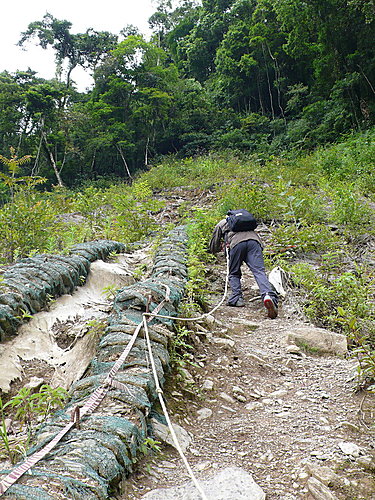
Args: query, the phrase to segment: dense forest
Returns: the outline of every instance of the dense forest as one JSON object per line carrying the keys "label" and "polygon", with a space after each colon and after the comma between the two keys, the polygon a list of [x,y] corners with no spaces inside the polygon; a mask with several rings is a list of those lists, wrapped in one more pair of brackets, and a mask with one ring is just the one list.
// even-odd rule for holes
{"label": "dense forest", "polygon": [[[232,150],[268,155],[278,155],[312,149],[327,142],[332,143],[346,135],[371,128],[374,123],[375,93],[375,59],[374,48],[375,14],[373,0],[204,0],[199,4],[193,0],[181,0],[177,8],[168,0],[159,0],[156,12],[149,19],[152,35],[149,41],[132,26],[125,26],[120,35],[89,29],[84,33],[72,34],[69,20],[60,20],[49,14],[31,23],[20,36],[19,44],[27,49],[28,43],[35,42],[43,49],[53,47],[56,63],[56,79],[44,80],[33,71],[0,74],[0,153],[8,159],[10,146],[15,156],[31,155],[31,161],[22,164],[23,175],[40,175],[48,180],[47,185],[73,185],[103,176],[132,177],[137,170],[146,168],[164,156],[172,154],[182,158],[213,151]],[[93,88],[84,92],[78,92],[74,80],[74,69],[81,66],[94,77]]]}

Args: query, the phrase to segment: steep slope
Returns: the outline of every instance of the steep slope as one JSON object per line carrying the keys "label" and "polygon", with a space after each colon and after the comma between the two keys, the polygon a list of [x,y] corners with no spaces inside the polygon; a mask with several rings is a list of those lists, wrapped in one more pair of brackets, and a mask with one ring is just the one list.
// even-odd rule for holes
{"label": "steep slope", "polygon": [[[185,455],[197,476],[202,480],[227,467],[238,466],[249,472],[271,500],[323,499],[364,500],[375,498],[375,459],[373,433],[374,397],[356,390],[356,361],[343,352],[342,346],[333,346],[331,332],[316,328],[305,319],[290,287],[276,320],[269,320],[258,297],[257,287],[249,271],[244,269],[244,291],[246,308],[234,308],[223,305],[210,321],[186,324],[186,328],[191,329],[190,342],[194,344],[189,361],[176,377],[170,380],[167,398],[173,415],[172,419],[190,433],[192,441]],[[141,499],[146,492],[158,488],[172,488],[190,479],[175,449],[168,445],[152,462],[148,459],[126,483],[124,493],[115,498],[131,500]],[[225,283],[225,260],[222,255],[209,269],[210,283],[208,293],[212,308],[220,301]],[[203,202],[204,196],[192,193],[192,203]],[[307,339],[296,343],[295,338],[304,334]],[[313,334],[320,344],[309,342]],[[331,348],[316,347],[325,343]],[[154,498],[164,498],[161,490],[158,496]],[[176,212],[176,199],[172,207]]]}

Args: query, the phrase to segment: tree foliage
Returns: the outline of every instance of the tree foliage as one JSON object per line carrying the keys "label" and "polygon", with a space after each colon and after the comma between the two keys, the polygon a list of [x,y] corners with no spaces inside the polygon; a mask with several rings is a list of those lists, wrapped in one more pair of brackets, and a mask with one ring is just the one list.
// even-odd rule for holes
{"label": "tree foliage", "polygon": [[[172,153],[182,157],[213,150],[226,149],[278,153],[291,148],[310,149],[327,142],[333,142],[354,130],[365,130],[374,125],[375,97],[375,59],[373,39],[375,20],[373,2],[366,0],[205,0],[200,4],[194,0],[182,0],[175,8],[169,0],[160,0],[149,22],[153,32],[148,41],[132,26],[123,27],[119,35],[87,29],[85,33],[72,33],[70,21],[57,19],[48,12],[41,20],[31,23],[21,36],[19,44],[24,46],[33,39],[44,49],[52,46],[56,62],[56,79],[45,81],[32,71],[0,74],[0,152],[4,155],[14,146],[17,156],[32,154],[32,161],[23,167],[25,174],[39,174],[48,178],[49,183],[73,185],[78,181],[103,175],[115,175],[130,179],[137,169],[147,167],[155,157]],[[77,92],[73,78],[76,67],[83,67],[94,76],[93,88],[82,93]]]}

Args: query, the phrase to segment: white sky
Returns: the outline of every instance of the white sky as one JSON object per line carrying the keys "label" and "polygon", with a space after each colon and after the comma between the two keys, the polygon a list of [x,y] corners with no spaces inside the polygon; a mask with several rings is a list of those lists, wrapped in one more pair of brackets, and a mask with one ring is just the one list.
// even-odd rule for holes
{"label": "white sky", "polygon": [[[107,0],[99,2],[84,0],[9,0],[2,5],[0,36],[0,72],[6,70],[12,73],[18,70],[27,70],[28,67],[37,72],[39,77],[49,79],[55,76],[54,56],[52,51],[42,49],[29,41],[25,45],[26,51],[15,45],[21,37],[21,33],[27,30],[29,23],[36,21],[40,21],[47,12],[59,20],[66,20],[72,23],[71,33],[84,33],[89,27],[99,31],[107,31],[118,35],[121,29],[130,24],[137,26],[148,37],[148,19],[156,10],[156,0]],[[82,69],[76,68],[71,75],[81,92],[93,82]]]}

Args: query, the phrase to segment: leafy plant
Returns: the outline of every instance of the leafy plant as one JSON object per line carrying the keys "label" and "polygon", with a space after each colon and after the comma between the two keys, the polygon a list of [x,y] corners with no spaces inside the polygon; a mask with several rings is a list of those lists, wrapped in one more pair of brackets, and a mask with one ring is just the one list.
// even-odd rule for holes
{"label": "leafy plant", "polygon": [[31,389],[27,387],[23,387],[16,395],[11,398],[10,403],[11,407],[16,410],[15,412],[15,416],[22,424],[26,424],[30,432],[33,419],[37,417],[44,419],[51,410],[58,407],[62,407],[64,402],[67,397],[67,391],[60,387],[53,388],[47,384],[43,384],[38,393],[32,393]]}
{"label": "leafy plant", "polygon": [[[60,387],[53,388],[47,384],[43,384],[40,388],[39,392],[33,394],[30,388],[26,387],[21,388],[5,405],[0,397],[0,438],[6,453],[12,463],[18,459],[19,455],[25,453],[25,448],[30,439],[33,425],[35,421],[40,422],[40,419],[44,420],[51,411],[59,407],[62,407],[67,396],[67,391]],[[6,410],[14,421],[18,420],[22,427],[25,423],[27,427],[27,437],[26,441],[12,438],[9,435],[6,423]]]}
{"label": "leafy plant", "polygon": [[148,455],[157,453],[161,453],[161,442],[153,439],[154,438],[148,437],[143,441],[143,442],[140,447],[140,452],[145,455],[147,456]]}

